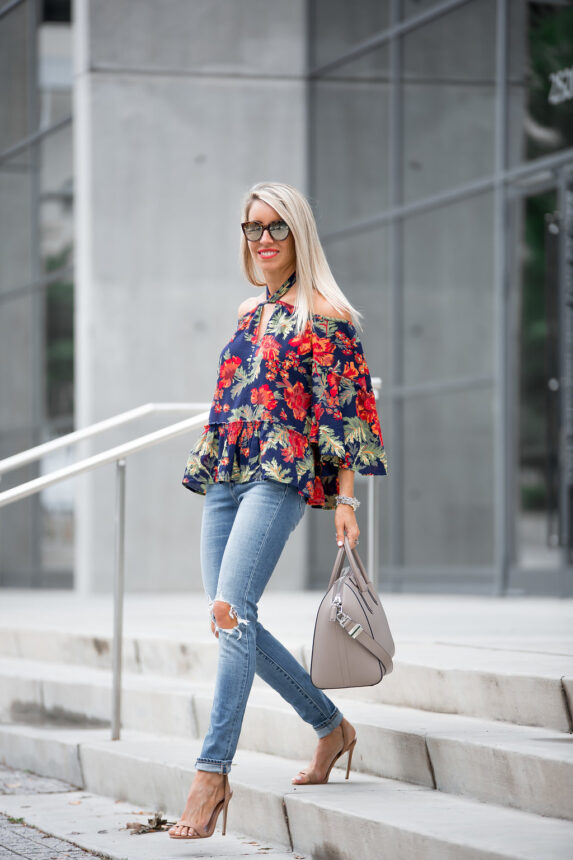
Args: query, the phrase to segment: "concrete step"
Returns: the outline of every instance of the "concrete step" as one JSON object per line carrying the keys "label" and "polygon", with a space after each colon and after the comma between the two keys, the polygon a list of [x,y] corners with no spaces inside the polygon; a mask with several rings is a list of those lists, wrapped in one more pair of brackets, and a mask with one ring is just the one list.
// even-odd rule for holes
{"label": "concrete step", "polygon": [[[284,846],[275,846],[255,840],[249,834],[227,832],[223,838],[219,827],[208,841],[200,843],[201,849],[191,848],[189,841],[174,841],[163,831],[149,832],[135,839],[125,824],[136,821],[144,825],[157,810],[150,807],[143,809],[130,803],[76,789],[55,779],[50,780],[17,770],[1,769],[0,775],[9,784],[8,793],[3,792],[4,785],[0,785],[0,812],[13,820],[8,824],[0,820],[0,859],[5,860],[16,860],[16,854],[3,852],[2,845],[6,843],[6,829],[31,838],[24,842],[9,840],[9,844],[21,852],[18,857],[62,859],[80,856],[75,846],[90,852],[90,860],[96,856],[108,860],[175,860],[192,857],[234,859],[251,856],[270,857],[274,860],[305,860],[305,856],[298,852],[294,854]],[[14,820],[42,831],[31,834]],[[45,833],[62,841],[54,847],[54,839],[47,840]],[[37,783],[40,793],[34,790]]]}
{"label": "concrete step", "polygon": [[[471,717],[425,711],[393,705],[366,703],[332,695],[356,728],[359,738],[353,758],[353,768],[360,772],[409,782],[553,817],[573,818],[573,747],[570,734]],[[2,658],[0,662],[0,718],[6,722],[51,720],[52,724],[108,723],[111,709],[110,672],[73,666]],[[183,737],[203,737],[207,730],[213,692],[210,684],[191,684],[175,679],[125,673],[122,710],[124,728]],[[316,742],[315,734],[275,692],[266,687],[252,690],[240,739],[240,749],[310,761]],[[346,756],[339,765],[346,767]]]}
{"label": "concrete step", "polygon": [[[573,826],[571,822],[480,802],[405,782],[353,773],[348,783],[338,771],[326,786],[292,786],[289,779],[304,763],[241,750],[230,777],[234,793],[229,809],[229,828],[315,857],[360,858],[364,860],[390,856],[393,860],[476,860],[503,858],[514,860],[559,860],[572,856]],[[166,811],[169,816],[178,816],[183,806],[200,742],[127,732],[121,741],[109,741],[104,730],[78,730],[0,725],[0,755],[6,764],[63,779],[90,792]]]}
{"label": "concrete step", "polygon": [[[340,690],[340,695],[369,701],[511,722],[516,724],[543,727],[565,732],[573,732],[573,657],[569,654],[554,654],[443,643],[400,642],[394,671],[378,685],[357,690]],[[310,660],[310,648],[306,645],[303,650],[305,662]]]}
{"label": "concrete step", "polygon": [[[336,692],[340,696],[368,701],[510,722],[568,732],[573,732],[573,656],[569,653],[539,653],[529,650],[493,648],[447,643],[397,641],[393,672],[376,686]],[[217,660],[217,641],[210,636],[188,640],[141,635],[125,637],[123,667],[127,672],[199,680],[215,676]],[[111,638],[100,631],[93,635],[70,631],[4,626],[0,627],[0,655],[50,662],[61,662],[103,669],[111,665]],[[310,645],[306,640],[290,641],[286,645],[307,669],[310,664]]]}

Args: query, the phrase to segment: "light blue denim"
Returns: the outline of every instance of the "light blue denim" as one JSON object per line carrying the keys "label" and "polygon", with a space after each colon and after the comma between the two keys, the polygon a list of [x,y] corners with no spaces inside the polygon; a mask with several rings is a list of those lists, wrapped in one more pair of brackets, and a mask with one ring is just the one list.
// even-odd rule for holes
{"label": "light blue denim", "polygon": [[207,486],[201,533],[201,558],[203,581],[210,607],[219,600],[231,605],[230,616],[239,623],[229,628],[217,627],[219,647],[218,668],[209,728],[195,766],[199,770],[229,774],[238,742],[244,715],[255,672],[292,705],[302,719],[312,725],[319,738],[329,734],[343,719],[342,713],[322,691],[314,686],[307,671],[293,656],[258,620],[257,604],[274,569],[289,536],[301,519],[306,508],[306,502],[293,485],[265,480],[245,483],[220,482]]}

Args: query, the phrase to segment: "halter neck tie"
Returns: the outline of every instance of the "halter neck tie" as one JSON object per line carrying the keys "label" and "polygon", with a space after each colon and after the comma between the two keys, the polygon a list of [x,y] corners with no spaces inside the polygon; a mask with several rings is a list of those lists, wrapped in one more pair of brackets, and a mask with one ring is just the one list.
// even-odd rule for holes
{"label": "halter neck tie", "polygon": [[266,302],[270,303],[274,303],[277,301],[292,287],[296,280],[296,271],[289,276],[289,278],[271,295],[269,291],[268,285],[266,285]]}

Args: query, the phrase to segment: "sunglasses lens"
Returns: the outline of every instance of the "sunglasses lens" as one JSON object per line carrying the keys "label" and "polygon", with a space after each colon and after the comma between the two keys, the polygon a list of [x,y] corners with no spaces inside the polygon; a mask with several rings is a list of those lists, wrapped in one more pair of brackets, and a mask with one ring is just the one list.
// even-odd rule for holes
{"label": "sunglasses lens", "polygon": [[262,226],[257,222],[248,222],[243,225],[243,231],[247,240],[252,241],[257,241],[261,238],[262,232]]}
{"label": "sunglasses lens", "polygon": [[290,229],[286,222],[279,220],[268,225],[268,228],[256,221],[246,222],[241,225],[245,236],[250,241],[257,241],[261,239],[264,229],[267,229],[272,239],[280,241],[286,239],[289,234]]}
{"label": "sunglasses lens", "polygon": [[277,221],[269,226],[269,231],[273,239],[278,240],[284,240],[289,234],[289,228],[287,224],[283,221]]}

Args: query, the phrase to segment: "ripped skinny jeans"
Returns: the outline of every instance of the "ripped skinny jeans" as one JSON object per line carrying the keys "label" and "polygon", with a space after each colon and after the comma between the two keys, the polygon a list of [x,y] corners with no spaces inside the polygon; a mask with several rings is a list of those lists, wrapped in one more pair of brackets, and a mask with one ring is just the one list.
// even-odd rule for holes
{"label": "ripped skinny jeans", "polygon": [[279,641],[257,620],[257,604],[271,576],[288,537],[300,521],[306,508],[306,502],[294,486],[270,480],[243,483],[222,482],[207,485],[201,532],[201,559],[203,582],[211,611],[214,601],[222,601],[229,605],[229,626],[217,627],[219,652],[217,674],[209,727],[195,767],[200,770],[229,774],[238,742],[244,715],[255,672],[283,697],[305,721],[312,725],[319,738],[329,734],[343,719],[342,713],[322,691],[314,686],[307,671]]}

